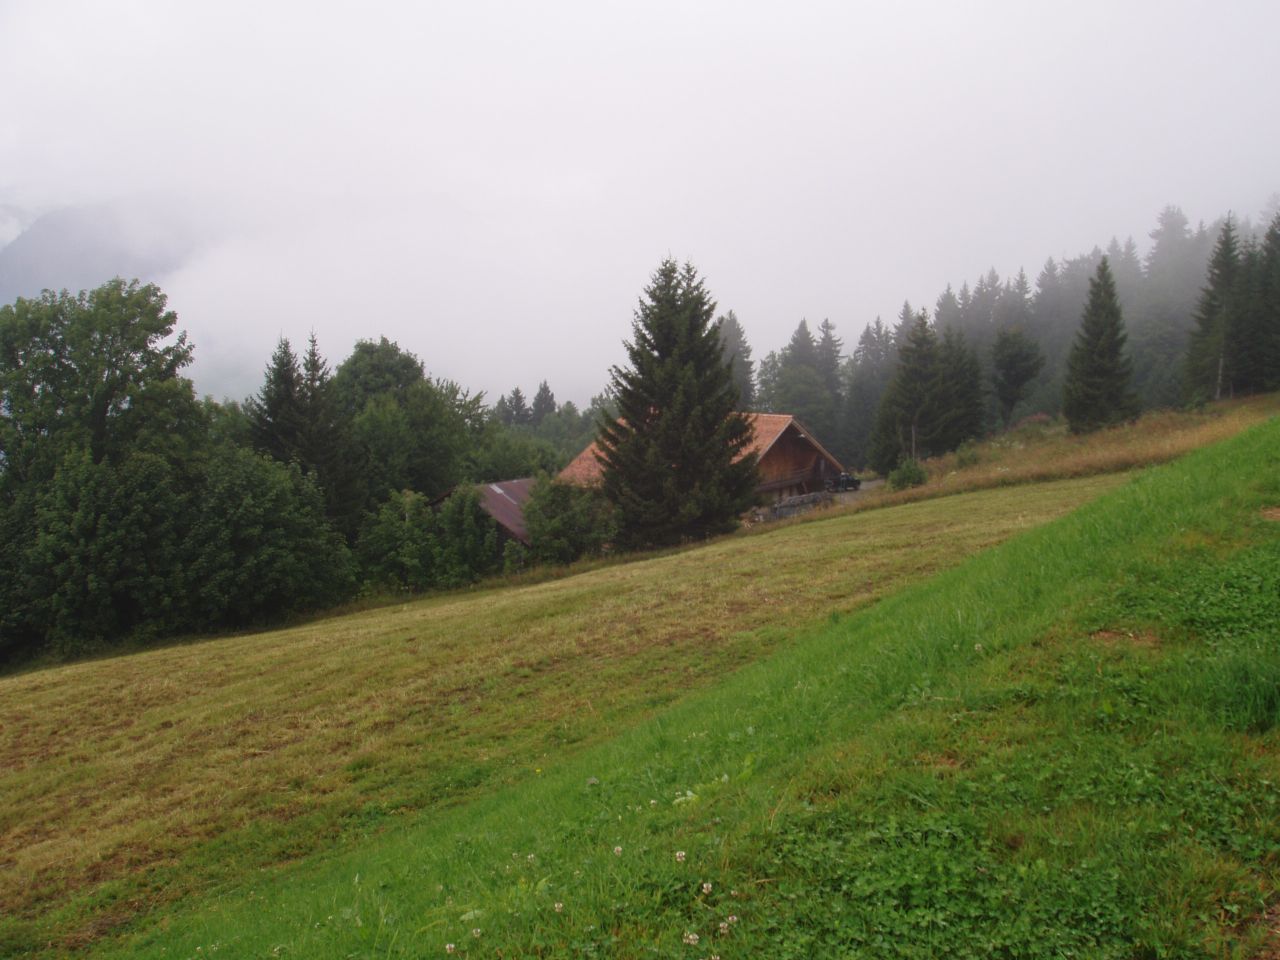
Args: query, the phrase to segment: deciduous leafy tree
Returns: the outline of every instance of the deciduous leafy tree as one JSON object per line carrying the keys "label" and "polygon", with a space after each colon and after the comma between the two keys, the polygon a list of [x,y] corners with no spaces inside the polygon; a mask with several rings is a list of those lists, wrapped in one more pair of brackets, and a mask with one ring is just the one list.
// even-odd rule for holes
{"label": "deciduous leafy tree", "polygon": [[715,305],[692,265],[665,260],[654,273],[635,313],[632,340],[626,343],[629,366],[612,368],[612,388],[620,418],[601,421],[599,439],[604,465],[603,490],[618,512],[619,541],[629,547],[664,545],[725,532],[736,526],[739,516],[754,502],[757,477],[755,456],[743,455],[751,440],[751,424],[737,411],[739,395],[713,319]]}

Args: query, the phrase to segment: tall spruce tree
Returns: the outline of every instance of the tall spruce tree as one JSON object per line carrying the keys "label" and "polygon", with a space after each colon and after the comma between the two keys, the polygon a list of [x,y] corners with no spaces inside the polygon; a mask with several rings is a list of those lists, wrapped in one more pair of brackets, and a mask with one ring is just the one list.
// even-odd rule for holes
{"label": "tall spruce tree", "polygon": [[976,353],[968,344],[962,331],[947,327],[943,334],[939,348],[939,388],[941,395],[938,406],[941,420],[936,439],[936,452],[944,452],[956,449],[962,443],[983,434],[985,415],[985,402],[982,366]]}
{"label": "tall spruce tree", "polygon": [[1007,428],[1011,420],[1013,411],[1026,392],[1029,383],[1039,374],[1046,360],[1036,343],[1017,326],[1000,330],[997,334],[992,350],[992,379],[1002,424]]}
{"label": "tall spruce tree", "polygon": [[831,399],[834,406],[839,406],[841,392],[840,371],[843,344],[841,339],[835,336],[835,325],[828,319],[824,319],[819,328],[821,334],[817,342],[816,357],[816,368]]}
{"label": "tall spruce tree", "polygon": [[1232,368],[1234,337],[1233,325],[1237,318],[1237,296],[1241,262],[1239,243],[1232,219],[1228,217],[1221,230],[1209,264],[1207,280],[1194,313],[1195,326],[1190,336],[1186,364],[1186,387],[1190,397],[1202,399],[1219,399],[1229,390],[1234,372]]}
{"label": "tall spruce tree", "polygon": [[944,413],[942,392],[939,388],[941,369],[937,336],[928,321],[927,313],[923,311],[915,316],[898,350],[898,360],[893,377],[877,412],[876,423],[870,442],[869,463],[879,473],[887,473],[904,459],[920,459],[934,452]]}
{"label": "tall spruce tree", "polygon": [[513,388],[507,398],[507,402],[510,413],[512,425],[523,426],[532,423],[532,413],[521,390],[518,386]]}
{"label": "tall spruce tree", "polygon": [[298,436],[297,457],[305,472],[314,473],[324,498],[325,514],[349,541],[354,539],[361,523],[366,494],[360,453],[355,443],[350,418],[341,415],[334,394],[332,377],[327,363],[319,352],[316,335],[312,332],[302,362],[302,376],[299,392],[300,427]]}
{"label": "tall spruce tree", "polygon": [[864,329],[853,352],[844,365],[844,398],[837,443],[838,456],[848,465],[860,469],[867,465],[870,439],[875,422],[876,412],[893,373],[895,351],[891,330],[878,318]]}
{"label": "tall spruce tree", "polygon": [[1261,295],[1261,341],[1259,348],[1262,358],[1262,389],[1267,390],[1280,389],[1280,213],[1272,221],[1264,237],[1261,249],[1259,269],[1261,273],[1260,283]]}
{"label": "tall spruce tree", "polygon": [[1087,432],[1134,418],[1138,412],[1137,400],[1131,389],[1132,365],[1125,349],[1126,337],[1122,312],[1107,260],[1103,256],[1090,283],[1089,295],[1076,339],[1068,360],[1063,399],[1063,411],[1073,434]]}
{"label": "tall spruce tree", "polygon": [[556,404],[554,395],[545,379],[540,383],[530,408],[531,423],[536,427],[541,425],[545,418],[556,412]]}
{"label": "tall spruce tree", "polygon": [[611,369],[611,384],[620,417],[601,419],[598,438],[604,467],[603,490],[617,511],[619,544],[633,548],[672,544],[729,531],[755,499],[757,468],[755,455],[742,455],[752,441],[751,423],[737,409],[738,393],[713,320],[715,306],[693,266],[666,259],[654,273],[634,315],[632,340],[625,344],[630,366]]}
{"label": "tall spruce tree", "polygon": [[287,338],[281,337],[266,369],[263,386],[256,396],[247,400],[245,405],[249,416],[255,448],[281,462],[291,462],[299,457],[304,418],[302,392],[302,374],[297,357]]}
{"label": "tall spruce tree", "polygon": [[783,352],[783,365],[801,365],[816,369],[818,365],[818,357],[817,344],[809,328],[806,320],[802,318]]}
{"label": "tall spruce tree", "polygon": [[749,410],[753,408],[755,401],[754,365],[751,356],[751,349],[747,341],[744,329],[738,320],[734,311],[730,311],[716,320],[717,329],[722,345],[723,356],[731,363],[734,381],[739,391],[739,410]]}

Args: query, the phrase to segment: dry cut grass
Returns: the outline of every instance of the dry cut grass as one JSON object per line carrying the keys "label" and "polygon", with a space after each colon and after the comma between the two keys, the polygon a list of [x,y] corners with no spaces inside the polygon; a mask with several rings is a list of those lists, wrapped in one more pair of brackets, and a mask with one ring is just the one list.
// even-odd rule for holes
{"label": "dry cut grass", "polygon": [[977,493],[864,514],[848,514],[528,586],[445,596],[308,624],[287,630],[208,641],[0,679],[0,915],[18,919],[57,951],[104,936],[157,906],[253,876],[253,871],[308,855],[388,823],[396,814],[450,803],[538,773],[566,751],[611,735],[662,705],[767,653],[806,625],[851,610],[1092,499],[1123,481],[1112,476]]}
{"label": "dry cut grass", "polygon": [[1082,436],[1072,436],[1063,421],[1039,422],[1033,419],[1016,428],[958,452],[924,462],[929,481],[922,487],[897,492],[883,490],[858,501],[855,509],[914,501],[966,491],[1125,471],[1170,461],[1193,450],[1221,441],[1280,413],[1280,394],[1271,394],[1239,400],[1226,401],[1197,412],[1162,410],[1145,414],[1137,421]]}

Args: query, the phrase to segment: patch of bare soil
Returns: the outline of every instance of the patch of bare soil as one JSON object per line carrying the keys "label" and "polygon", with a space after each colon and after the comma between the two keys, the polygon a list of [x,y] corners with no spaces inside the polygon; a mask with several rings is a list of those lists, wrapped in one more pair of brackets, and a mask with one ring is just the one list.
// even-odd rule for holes
{"label": "patch of bare soil", "polygon": [[1162,643],[1156,635],[1146,632],[1137,632],[1103,630],[1092,633],[1091,638],[1110,647],[1115,647],[1125,645],[1151,649],[1159,647]]}
{"label": "patch of bare soil", "polygon": [[1266,932],[1260,951],[1254,955],[1254,960],[1280,960],[1280,901],[1270,907],[1258,922]]}
{"label": "patch of bare soil", "polygon": [[1264,519],[1275,522],[1280,522],[1280,506],[1262,509],[1261,515]]}

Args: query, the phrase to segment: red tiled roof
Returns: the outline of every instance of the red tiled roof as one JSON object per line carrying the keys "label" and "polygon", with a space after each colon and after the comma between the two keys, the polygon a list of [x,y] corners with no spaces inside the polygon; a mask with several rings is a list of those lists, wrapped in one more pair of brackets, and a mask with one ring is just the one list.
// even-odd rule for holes
{"label": "red tiled roof", "polygon": [[[836,467],[838,472],[844,469],[839,463],[792,415],[765,413],[746,413],[753,430],[753,441],[739,454],[739,458],[754,452],[761,461],[774,444],[793,423],[822,455]],[[603,472],[598,445],[593,441],[559,473],[557,479],[582,486],[593,485],[601,481]]]}

